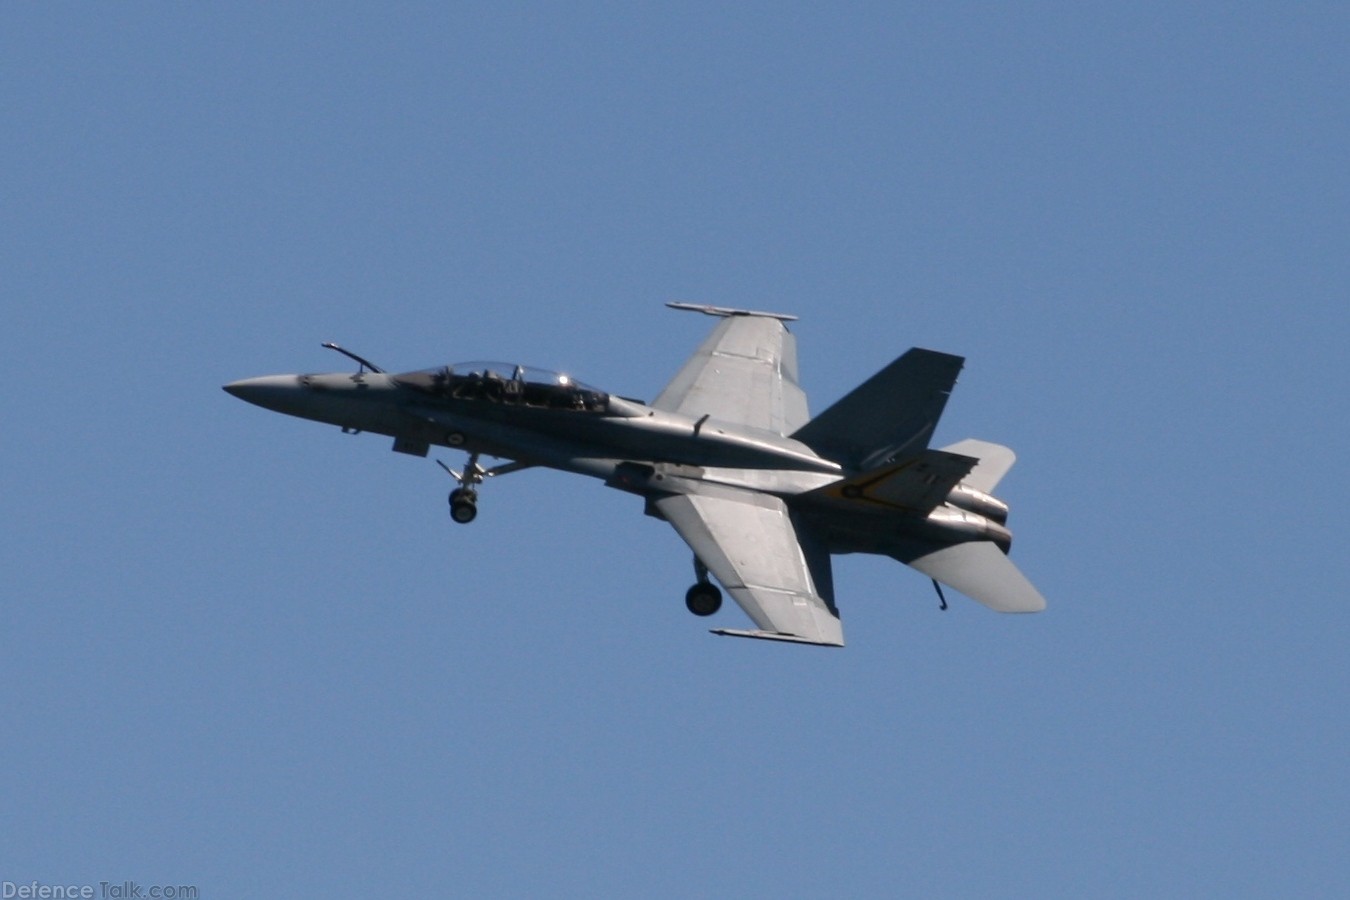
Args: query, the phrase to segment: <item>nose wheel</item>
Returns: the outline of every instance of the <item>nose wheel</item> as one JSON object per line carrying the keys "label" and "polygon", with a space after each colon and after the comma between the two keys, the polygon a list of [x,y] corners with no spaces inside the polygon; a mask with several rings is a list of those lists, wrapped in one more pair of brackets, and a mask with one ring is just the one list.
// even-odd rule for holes
{"label": "nose wheel", "polygon": [[477,496],[475,490],[464,488],[460,488],[452,491],[449,496],[450,515],[453,521],[459,524],[467,524],[473,521],[477,515]]}
{"label": "nose wheel", "polygon": [[506,474],[528,468],[532,464],[517,462],[512,462],[485,470],[479,463],[480,454],[471,452],[462,473],[452,469],[439,459],[436,463],[454,479],[460,486],[450,492],[448,499],[451,519],[457,524],[467,524],[475,520],[477,516],[478,486],[487,478]]}
{"label": "nose wheel", "polygon": [[439,460],[436,462],[461,485],[450,492],[448,499],[451,519],[458,524],[468,524],[477,517],[477,485],[481,484],[484,478],[494,473],[479,466],[479,454],[471,453],[462,473],[455,471]]}

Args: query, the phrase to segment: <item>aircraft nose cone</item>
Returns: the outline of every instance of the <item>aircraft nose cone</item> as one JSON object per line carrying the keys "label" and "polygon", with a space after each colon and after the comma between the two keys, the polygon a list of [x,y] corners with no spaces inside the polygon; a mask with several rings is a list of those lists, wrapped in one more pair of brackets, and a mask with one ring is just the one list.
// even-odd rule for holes
{"label": "aircraft nose cone", "polygon": [[298,376],[290,375],[278,375],[249,378],[236,381],[223,385],[223,389],[232,395],[255,405],[278,411],[286,411],[294,402],[298,394],[303,390]]}

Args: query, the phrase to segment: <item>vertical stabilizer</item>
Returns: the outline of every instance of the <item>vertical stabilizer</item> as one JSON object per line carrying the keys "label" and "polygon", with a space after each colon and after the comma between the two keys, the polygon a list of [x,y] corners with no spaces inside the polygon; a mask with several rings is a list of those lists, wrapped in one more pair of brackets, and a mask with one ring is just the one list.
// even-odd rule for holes
{"label": "vertical stabilizer", "polygon": [[915,453],[926,449],[964,362],[962,357],[914,347],[814,418],[791,436],[810,447],[822,456],[859,471],[874,469],[902,453]]}

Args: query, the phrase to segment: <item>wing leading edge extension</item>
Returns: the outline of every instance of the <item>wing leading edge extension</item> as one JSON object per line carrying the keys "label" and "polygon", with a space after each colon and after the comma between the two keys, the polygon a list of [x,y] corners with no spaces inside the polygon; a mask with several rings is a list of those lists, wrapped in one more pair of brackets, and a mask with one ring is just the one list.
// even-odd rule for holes
{"label": "wing leading edge extension", "polygon": [[718,579],[760,630],[754,631],[719,629],[713,633],[843,647],[842,627],[834,603],[829,555],[810,532],[797,527],[782,499],[766,494],[736,491],[716,494],[670,495],[652,500],[657,511],[672,525],[707,569]]}

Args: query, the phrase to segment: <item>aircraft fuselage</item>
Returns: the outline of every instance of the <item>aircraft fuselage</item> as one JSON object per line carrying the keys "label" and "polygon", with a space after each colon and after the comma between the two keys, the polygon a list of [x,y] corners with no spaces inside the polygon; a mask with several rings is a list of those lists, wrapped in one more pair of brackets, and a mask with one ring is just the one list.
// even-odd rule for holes
{"label": "aircraft fuselage", "polygon": [[[226,385],[226,390],[242,399],[282,413],[335,425],[349,431],[367,431],[397,438],[403,450],[442,445],[607,478],[618,462],[630,460],[657,461],[698,467],[819,473],[839,478],[840,466],[821,458],[803,444],[773,433],[731,426],[708,419],[697,420],[620,397],[600,394],[602,400],[591,407],[536,405],[500,397],[460,397],[434,388],[425,372],[396,375],[369,372],[357,374],[281,375],[247,379]],[[610,460],[610,467],[597,469],[595,461]]]}

